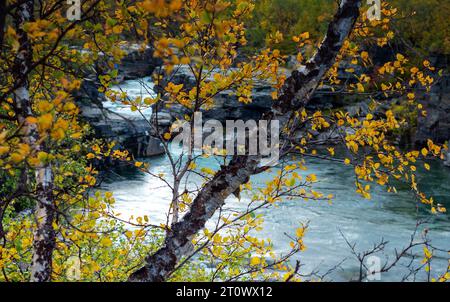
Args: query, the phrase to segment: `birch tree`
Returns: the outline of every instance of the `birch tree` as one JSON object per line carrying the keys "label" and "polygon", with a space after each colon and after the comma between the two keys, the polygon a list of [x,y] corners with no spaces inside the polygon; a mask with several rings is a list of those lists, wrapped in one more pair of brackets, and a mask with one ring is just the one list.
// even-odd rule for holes
{"label": "birch tree", "polygon": [[[290,249],[283,253],[274,253],[270,239],[262,239],[255,235],[264,221],[259,211],[266,208],[276,211],[276,205],[290,199],[330,202],[333,198],[315,190],[316,174],[308,174],[305,159],[312,158],[337,162],[354,171],[356,193],[370,200],[373,184],[383,187],[389,192],[396,192],[396,182],[401,182],[410,189],[418,208],[424,205],[434,216],[445,213],[445,207],[420,191],[416,176],[419,161],[423,161],[423,169],[430,170],[428,160],[442,157],[441,151],[448,147],[429,140],[418,150],[402,150],[393,140],[394,133],[407,125],[408,120],[390,109],[374,110],[381,107],[375,97],[400,98],[409,113],[427,115],[415,92],[417,88],[429,91],[435,82],[435,69],[427,59],[417,67],[402,53],[394,54],[393,59],[380,66],[374,66],[368,51],[370,45],[385,46],[396,36],[389,23],[398,11],[385,2],[382,8],[383,20],[368,20],[360,0],[342,0],[337,6],[323,39],[317,44],[306,31],[290,37],[298,49],[295,66],[289,77],[281,70],[286,58],[276,46],[286,38],[278,31],[266,37],[270,46],[242,59],[241,49],[247,45],[246,22],[254,8],[253,1],[207,0],[84,1],[80,20],[67,20],[63,13],[64,1],[42,1],[27,0],[11,3],[0,2],[8,13],[0,13],[2,49],[0,103],[0,177],[4,183],[0,189],[0,281],[98,281],[205,281],[274,280],[299,281],[303,279],[300,262],[292,263],[293,257],[306,249],[303,239],[308,229],[308,223],[296,225],[287,237]],[[228,155],[216,149],[212,155],[219,168],[199,166],[202,155],[171,153],[171,142],[176,132],[170,127],[163,129],[143,114],[144,109],[153,108],[157,121],[159,109],[178,106],[192,129],[196,112],[214,109],[219,94],[229,93],[243,104],[251,104],[256,80],[269,83],[273,100],[271,108],[261,116],[262,121],[277,121],[281,124],[280,163],[274,168],[264,165],[262,155]],[[166,152],[170,172],[168,176],[152,171],[149,164],[133,157],[128,150],[119,150],[113,141],[93,139],[89,127],[81,119],[72,92],[79,91],[86,74],[97,78],[98,92],[138,113],[147,121],[149,131],[159,139]],[[97,164],[106,158],[144,173],[163,184],[170,192],[166,223],[157,223],[146,215],[122,216],[114,207],[114,192],[98,192],[95,186],[102,182]],[[154,90],[151,98],[133,98],[111,87],[119,81],[117,67],[124,55],[125,40],[136,42],[140,51],[153,48],[153,56],[163,64],[152,76],[154,87],[142,80],[145,91]],[[368,113],[353,115],[338,109],[328,112],[306,110],[314,93],[326,85],[342,93],[367,97],[372,101]],[[435,254],[443,251],[423,238],[419,243],[411,241],[404,252],[420,245],[428,270]],[[236,196],[239,200],[244,193],[251,197],[241,210],[226,209],[227,202]],[[33,203],[32,215],[15,215],[14,206],[24,201]],[[186,68],[194,83],[178,83],[173,80],[179,68]],[[252,188],[252,176],[264,173],[271,176],[263,188]],[[345,72],[354,76],[354,80],[342,82],[338,70],[348,63]],[[203,269],[194,258],[210,260],[211,271]],[[385,264],[383,272],[391,269],[403,258],[397,255],[394,262]],[[347,240],[362,269],[364,259]],[[331,142],[345,150],[345,157],[337,155]],[[435,278],[445,282],[448,278],[448,270]],[[369,255],[380,251],[386,244],[383,240]],[[364,67],[364,74],[353,74],[356,66]],[[201,183],[193,189],[193,176],[199,177]],[[321,279],[318,274],[310,273],[308,277]],[[330,144],[318,151],[317,144]]]}

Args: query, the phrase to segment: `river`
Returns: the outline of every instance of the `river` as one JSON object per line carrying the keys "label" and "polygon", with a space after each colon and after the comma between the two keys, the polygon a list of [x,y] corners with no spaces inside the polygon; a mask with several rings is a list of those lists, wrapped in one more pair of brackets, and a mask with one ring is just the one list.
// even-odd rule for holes
{"label": "river", "polygon": [[[286,200],[280,203],[278,207],[262,210],[265,219],[264,228],[258,235],[262,238],[272,238],[275,252],[282,253],[289,249],[289,241],[284,234],[288,233],[293,234],[301,222],[309,221],[309,228],[304,241],[308,249],[295,256],[303,263],[302,272],[307,273],[318,268],[323,273],[342,261],[343,263],[327,277],[328,280],[347,281],[355,277],[359,269],[358,265],[341,233],[351,242],[357,242],[356,249],[362,251],[369,249],[383,238],[389,242],[385,251],[391,260],[395,255],[393,249],[400,249],[408,244],[416,225],[417,218],[428,220],[427,225],[432,244],[446,250],[450,250],[450,213],[433,215],[427,206],[420,205],[418,211],[413,196],[406,187],[399,189],[397,194],[385,192],[385,188],[375,186],[371,200],[362,199],[355,191],[353,170],[339,163],[314,159],[306,160],[307,174],[315,173],[319,180],[314,189],[327,195],[331,193],[335,196],[331,204],[323,201]],[[124,215],[148,215],[153,223],[165,222],[170,198],[170,191],[164,184],[149,175],[132,168],[123,168],[107,173],[102,185],[102,189],[112,191],[115,197],[117,210]],[[436,201],[450,208],[450,168],[444,166],[439,162],[431,162],[431,172],[419,172],[418,182],[420,187],[424,192],[433,196]],[[164,173],[169,176],[170,168],[166,155],[144,160],[150,163],[150,169],[153,174]],[[388,273],[382,275],[381,281],[392,281],[401,280],[401,276],[406,270],[400,266]],[[233,197],[228,199],[226,207],[237,208],[244,208],[249,197],[244,195],[240,201]],[[443,252],[443,258],[437,257],[432,266],[437,272],[444,270],[448,263]],[[271,177],[265,173],[251,178],[255,187],[262,186]],[[217,167],[216,161],[212,158],[200,160],[199,166]],[[422,259],[422,248],[412,250]],[[191,185],[195,185],[195,178],[191,178]],[[407,258],[401,263],[405,264],[411,258]],[[128,87],[135,87],[128,82]],[[419,275],[424,277],[424,272]]]}

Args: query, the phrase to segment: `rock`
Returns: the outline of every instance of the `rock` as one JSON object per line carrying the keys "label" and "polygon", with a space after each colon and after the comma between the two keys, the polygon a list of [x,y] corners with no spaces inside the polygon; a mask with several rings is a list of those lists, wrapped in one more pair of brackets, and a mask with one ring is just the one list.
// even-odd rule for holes
{"label": "rock", "polygon": [[128,54],[122,59],[121,63],[118,67],[119,74],[122,80],[126,80],[142,78],[148,76],[152,74],[156,67],[161,66],[161,61],[153,57],[153,49],[149,47],[142,51],[137,45],[129,45],[126,50]]}
{"label": "rock", "polygon": [[161,155],[165,153],[165,151],[161,144],[160,140],[154,137],[150,136],[148,136],[148,139],[146,147],[143,151],[143,157],[150,157],[158,155]]}
{"label": "rock", "polygon": [[[214,99],[215,101],[213,107],[207,110],[202,111],[204,120],[211,119],[215,119],[224,123],[227,120],[242,120],[246,121],[252,119],[259,120],[263,113],[270,109],[273,101],[271,95],[273,89],[270,84],[255,80],[252,96],[253,101],[248,104],[241,103],[233,91],[229,90],[223,91],[217,94]],[[156,124],[161,128],[166,129],[177,119],[184,119],[184,115],[189,112],[183,106],[176,104],[171,104],[169,109],[165,106],[159,106],[158,111],[158,118],[156,118],[156,108],[153,108],[154,112],[152,116],[152,122]],[[183,84],[185,89],[190,89],[195,85],[195,80],[187,66],[181,65],[175,67],[176,73],[171,77],[170,81],[177,84]],[[211,80],[213,75],[210,75]]]}
{"label": "rock", "polygon": [[416,145],[424,145],[429,138],[438,143],[444,143],[450,136],[450,76],[445,76],[440,80],[439,84],[434,87],[432,91],[424,96],[425,100],[423,104],[427,114],[426,116],[419,116],[418,120],[417,131],[415,135],[414,141]]}
{"label": "rock", "polygon": [[368,101],[362,101],[364,102],[359,102],[353,105],[349,105],[345,107],[345,111],[349,113],[349,115],[353,117],[356,116],[366,116],[369,112],[369,106]]}
{"label": "rock", "polygon": [[450,151],[446,151],[446,153],[444,153],[444,159],[445,157],[444,164],[445,166],[450,167]]}
{"label": "rock", "polygon": [[[94,131],[96,138],[100,138],[109,141],[115,141],[119,149],[125,149],[129,151],[136,157],[146,157],[163,154],[165,153],[158,138],[151,136],[151,127],[147,121],[139,115],[131,115],[115,112],[110,108],[105,108],[105,103],[107,100],[103,93],[99,93],[98,88],[97,74],[94,68],[86,68],[82,71],[85,73],[85,79],[82,84],[80,90],[73,94],[75,100],[80,108],[81,113],[80,117],[90,124]],[[122,59],[122,63],[118,67],[118,78],[122,80],[127,80],[141,78],[151,75],[157,66],[161,66],[161,62],[153,58],[153,50],[148,47],[142,52],[137,45],[128,45],[126,49],[127,55]],[[99,65],[98,69],[103,69]]]}
{"label": "rock", "polygon": [[150,135],[150,126],[144,118],[139,118],[120,115],[117,113],[91,106],[81,106],[81,117],[85,119],[91,126],[95,133],[95,137],[104,139],[108,141],[115,141],[120,149],[125,149],[127,150],[136,157],[147,157],[164,154],[165,152],[159,139]]}
{"label": "rock", "polygon": [[351,135],[355,133],[355,130],[350,127],[345,127],[335,125],[323,131],[319,131],[310,129],[306,130],[302,130],[295,133],[294,140],[299,141],[303,138],[307,137],[309,133],[312,137],[311,141],[313,145],[322,145],[326,146],[329,145],[333,145],[341,142],[343,137],[347,135]]}
{"label": "rock", "polygon": [[94,108],[103,108],[103,103],[106,99],[104,95],[98,91],[98,84],[95,75],[87,75],[81,85],[80,89],[72,94],[74,98],[78,104],[85,105],[89,106],[93,104],[97,106]]}
{"label": "rock", "polygon": [[173,122],[173,117],[167,112],[162,112],[162,111],[157,114],[152,115],[152,123],[156,125],[157,124],[160,126],[165,127],[170,126]]}

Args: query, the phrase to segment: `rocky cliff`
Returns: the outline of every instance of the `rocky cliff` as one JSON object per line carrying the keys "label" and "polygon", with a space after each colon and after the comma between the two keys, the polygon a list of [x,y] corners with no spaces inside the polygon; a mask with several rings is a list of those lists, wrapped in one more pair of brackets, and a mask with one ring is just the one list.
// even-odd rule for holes
{"label": "rocky cliff", "polygon": [[[430,93],[422,93],[424,106],[428,113],[426,117],[420,117],[415,127],[406,132],[408,137],[401,140],[418,147],[423,146],[428,138],[440,143],[444,143],[450,139],[450,77],[443,76]],[[203,112],[203,119],[214,119],[224,122],[228,120],[240,120],[259,119],[263,112],[269,109],[273,101],[271,97],[272,87],[267,83],[256,81],[253,90],[253,101],[249,104],[240,103],[235,95],[230,91],[223,91],[216,96],[213,108]],[[369,109],[369,101],[358,96],[344,95],[333,92],[331,87],[325,86],[317,90],[308,106],[310,110],[323,110],[341,108],[353,115],[360,114],[365,115]],[[165,130],[177,119],[182,119],[187,112],[185,108],[180,105],[172,105],[168,108],[160,105],[153,111],[152,122]],[[186,66],[178,66],[176,74],[169,81],[179,84],[183,84],[188,89],[192,87],[195,81],[189,70]],[[349,74],[345,72],[345,68],[356,66],[343,66],[339,72],[340,81],[351,81]],[[394,104],[398,101],[394,99],[383,105],[383,109],[388,109],[390,105]],[[450,153],[446,162],[450,165]],[[319,138],[327,135],[317,133]],[[360,69],[354,72],[364,73]],[[335,128],[331,132],[336,133]]]}
{"label": "rocky cliff", "polygon": [[[151,126],[145,118],[136,114],[132,115],[123,113],[103,105],[108,101],[103,94],[98,92],[98,86],[96,75],[91,73],[87,75],[80,90],[75,94],[75,98],[80,108],[82,118],[90,124],[94,131],[95,137],[104,139],[108,141],[114,140],[117,144],[118,148],[129,150],[136,157],[148,157],[156,155],[163,154],[164,150],[161,145],[159,140],[151,135]],[[128,54],[122,59],[122,63],[118,67],[120,80],[128,80],[139,79],[151,75],[159,63],[153,57],[152,50],[148,49],[142,52],[136,49],[130,48]]]}
{"label": "rocky cliff", "polygon": [[[164,153],[158,139],[152,135],[148,121],[138,115],[125,115],[104,107],[105,99],[104,95],[98,92],[95,75],[90,74],[86,77],[81,90],[77,93],[76,98],[81,107],[82,115],[92,126],[97,137],[116,140],[122,148],[128,149],[137,157],[145,157]],[[450,76],[444,76],[433,88],[432,92],[423,95],[425,109],[427,110],[427,116],[418,118],[416,127],[408,141],[417,146],[423,145],[429,137],[437,142],[444,143],[450,139]],[[216,96],[214,107],[204,112],[203,119],[215,119],[221,121],[259,119],[263,112],[269,109],[272,103],[271,93],[273,88],[267,83],[256,81],[253,90],[253,102],[249,104],[240,103],[235,95],[230,91],[223,91]],[[162,63],[154,58],[150,48],[142,52],[130,46],[128,55],[123,58],[122,62],[118,67],[120,80],[129,80],[138,79],[149,76]],[[368,101],[347,95],[343,96],[333,92],[330,87],[324,86],[316,92],[310,104],[308,109],[313,110],[319,109],[324,110],[336,108],[343,108],[352,114],[360,113],[365,114],[368,110]],[[176,119],[182,119],[187,110],[179,105],[173,105],[169,108],[162,106],[153,109],[151,122],[166,130]],[[178,66],[176,74],[170,80],[175,83],[183,83],[188,88],[193,86],[194,80],[187,66]],[[342,81],[349,81],[349,75],[344,71],[346,67],[359,68],[356,66],[344,66],[338,73]],[[450,154],[447,154],[447,162],[450,166]],[[354,69],[356,73],[364,71]]]}

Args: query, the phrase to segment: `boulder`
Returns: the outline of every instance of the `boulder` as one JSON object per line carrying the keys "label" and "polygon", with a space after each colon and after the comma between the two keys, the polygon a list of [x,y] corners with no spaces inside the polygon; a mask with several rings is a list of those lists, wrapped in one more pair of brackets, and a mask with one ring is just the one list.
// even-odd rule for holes
{"label": "boulder", "polygon": [[128,45],[125,51],[127,52],[126,56],[122,59],[121,63],[118,67],[119,77],[123,80],[129,80],[141,78],[151,75],[156,68],[161,65],[161,61],[153,57],[153,49],[148,46],[145,50],[141,50],[138,45]]}
{"label": "boulder", "polygon": [[150,135],[150,124],[143,118],[125,116],[105,108],[100,108],[91,105],[89,106],[81,106],[81,116],[90,124],[94,131],[95,137],[104,139],[107,141],[116,141],[118,148],[127,150],[136,157],[147,157],[164,154],[165,152],[159,139]]}
{"label": "boulder", "polygon": [[425,144],[427,139],[429,138],[438,143],[445,143],[450,137],[450,76],[444,76],[437,85],[434,86],[431,92],[424,95],[425,100],[423,104],[427,114],[426,116],[420,116],[418,119],[417,131],[414,140],[416,145],[421,145]]}
{"label": "boulder", "polygon": [[446,151],[444,154],[444,165],[448,167],[450,167],[450,151]]}

